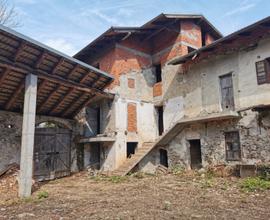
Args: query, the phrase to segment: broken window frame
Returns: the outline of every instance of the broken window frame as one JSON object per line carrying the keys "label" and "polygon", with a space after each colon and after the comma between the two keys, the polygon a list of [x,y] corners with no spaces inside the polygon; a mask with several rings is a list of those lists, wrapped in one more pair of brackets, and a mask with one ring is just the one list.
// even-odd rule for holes
{"label": "broken window frame", "polygon": [[228,131],[224,133],[225,141],[226,160],[227,161],[241,161],[241,149],[240,136],[239,131]]}
{"label": "broken window frame", "polygon": [[260,85],[268,83],[270,83],[270,58],[266,58],[266,59],[259,61],[258,60],[255,64],[256,70],[257,84]]}

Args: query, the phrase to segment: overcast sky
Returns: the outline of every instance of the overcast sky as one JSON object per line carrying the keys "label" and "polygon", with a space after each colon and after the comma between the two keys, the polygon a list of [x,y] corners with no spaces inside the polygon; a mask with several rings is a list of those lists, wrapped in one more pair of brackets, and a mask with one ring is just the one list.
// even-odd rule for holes
{"label": "overcast sky", "polygon": [[105,31],[111,26],[139,26],[161,13],[191,13],[202,14],[221,32],[226,35],[270,15],[270,0],[9,0],[9,2],[14,5],[18,12],[22,26],[16,29],[18,31],[26,35],[63,52],[69,55],[73,55]]}

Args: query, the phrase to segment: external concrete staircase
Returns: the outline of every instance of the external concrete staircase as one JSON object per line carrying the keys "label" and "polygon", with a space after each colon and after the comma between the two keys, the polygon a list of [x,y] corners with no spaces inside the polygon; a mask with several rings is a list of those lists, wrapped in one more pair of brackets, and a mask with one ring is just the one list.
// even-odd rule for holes
{"label": "external concrete staircase", "polygon": [[175,123],[173,127],[172,127],[168,130],[161,136],[160,136],[156,142],[147,142],[143,143],[143,146],[137,150],[137,151],[132,157],[127,159],[120,167],[111,173],[111,175],[116,176],[123,176],[127,174],[156,146],[163,146],[167,144],[170,140],[178,134],[180,133],[183,128],[182,124]]}
{"label": "external concrete staircase", "polygon": [[236,112],[231,111],[227,112],[224,112],[192,118],[183,118],[176,122],[155,141],[157,142],[145,142],[142,147],[138,149],[138,150],[132,157],[128,159],[116,170],[111,173],[112,175],[116,175],[123,176],[129,173],[147,154],[154,148],[158,146],[165,146],[176,136],[181,133],[186,126],[191,124],[193,123],[204,122],[220,120],[236,118],[240,117],[238,113]]}

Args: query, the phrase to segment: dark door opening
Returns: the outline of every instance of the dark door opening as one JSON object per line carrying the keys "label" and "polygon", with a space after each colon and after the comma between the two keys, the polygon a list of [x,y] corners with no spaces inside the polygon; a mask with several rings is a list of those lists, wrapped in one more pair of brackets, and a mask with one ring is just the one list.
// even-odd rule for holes
{"label": "dark door opening", "polygon": [[100,169],[100,143],[92,143],[90,147],[90,164],[89,164],[92,168],[96,169]]}
{"label": "dark door opening", "polygon": [[166,167],[168,167],[168,159],[167,150],[161,149],[159,150],[160,154],[160,164]]}
{"label": "dark door opening", "polygon": [[201,149],[200,139],[196,139],[194,140],[189,140],[190,146],[190,152],[191,164],[191,168],[194,169],[200,169],[202,166]]}
{"label": "dark door opening", "polygon": [[160,106],[155,109],[157,109],[158,119],[158,127],[159,135],[162,135],[164,131],[163,116],[163,106]]}
{"label": "dark door opening", "polygon": [[135,155],[135,153],[137,146],[137,142],[127,142],[127,158],[130,158],[134,153]]}
{"label": "dark door opening", "polygon": [[162,80],[162,75],[161,64],[157,64],[156,66],[155,64],[155,71],[156,79],[156,83],[163,81]]}
{"label": "dark door opening", "polygon": [[98,107],[97,110],[97,134],[101,134],[101,124],[100,115],[101,117],[100,112],[100,107]]}

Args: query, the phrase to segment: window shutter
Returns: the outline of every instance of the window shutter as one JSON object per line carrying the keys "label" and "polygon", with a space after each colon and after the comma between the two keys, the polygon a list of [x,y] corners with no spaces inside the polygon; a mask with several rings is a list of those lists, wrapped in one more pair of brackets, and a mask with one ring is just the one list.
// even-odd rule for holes
{"label": "window shutter", "polygon": [[266,75],[266,82],[269,83],[270,83],[270,58],[266,58],[268,59],[265,59],[265,63]]}
{"label": "window shutter", "polygon": [[267,71],[267,61],[265,60],[261,61],[256,62],[256,69],[257,77],[257,81],[259,85],[267,82],[267,77],[268,79],[267,74],[268,76]]}

